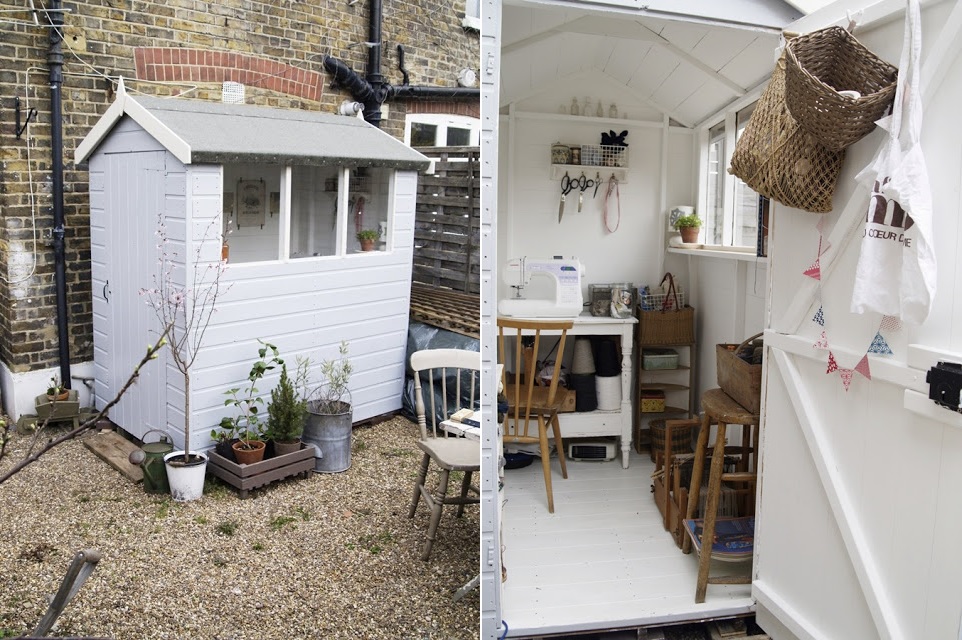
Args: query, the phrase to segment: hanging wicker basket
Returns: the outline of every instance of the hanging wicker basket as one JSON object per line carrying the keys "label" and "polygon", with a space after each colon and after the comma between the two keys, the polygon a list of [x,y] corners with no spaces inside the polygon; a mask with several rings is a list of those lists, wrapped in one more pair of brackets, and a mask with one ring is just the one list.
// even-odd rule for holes
{"label": "hanging wicker basket", "polygon": [[[810,134],[827,149],[840,151],[870,133],[892,103],[895,93],[898,69],[880,58],[864,46],[844,28],[835,26],[792,38],[786,48],[786,103],[791,113],[803,131]],[[861,95],[856,98],[843,95],[841,91],[854,91]]]}

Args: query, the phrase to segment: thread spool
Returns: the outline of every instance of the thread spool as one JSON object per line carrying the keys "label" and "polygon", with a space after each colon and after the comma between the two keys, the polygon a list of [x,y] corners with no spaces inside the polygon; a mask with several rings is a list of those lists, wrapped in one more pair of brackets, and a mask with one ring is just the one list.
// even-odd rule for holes
{"label": "thread spool", "polygon": [[569,377],[569,387],[575,391],[576,405],[575,410],[578,412],[593,411],[597,409],[598,405],[596,382],[596,377],[594,373],[588,374],[571,374]]}
{"label": "thread spool", "polygon": [[617,343],[611,339],[598,339],[595,344],[595,352],[594,356],[595,372],[599,377],[604,376],[619,376],[621,373],[621,360]]}
{"label": "thread spool", "polygon": [[574,374],[595,374],[596,372],[592,347],[591,342],[589,338],[580,337],[575,340],[571,371]]}
{"label": "thread spool", "polygon": [[608,411],[614,411],[619,409],[622,401],[621,376],[596,376],[597,406],[597,410]]}

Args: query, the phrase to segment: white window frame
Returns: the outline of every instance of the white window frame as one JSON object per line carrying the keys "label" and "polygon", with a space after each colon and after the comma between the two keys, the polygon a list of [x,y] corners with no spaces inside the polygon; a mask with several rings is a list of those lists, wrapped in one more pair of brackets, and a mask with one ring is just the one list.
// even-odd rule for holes
{"label": "white window frame", "polygon": [[481,124],[480,119],[467,116],[444,114],[436,114],[419,113],[405,115],[404,142],[410,146],[412,124],[417,123],[437,126],[436,141],[435,146],[443,147],[447,138],[447,128],[451,126],[470,130],[470,138],[468,146],[480,146],[480,136]]}
{"label": "white window frame", "polygon": [[461,27],[480,31],[481,27],[481,0],[465,0],[465,7],[464,16]]}

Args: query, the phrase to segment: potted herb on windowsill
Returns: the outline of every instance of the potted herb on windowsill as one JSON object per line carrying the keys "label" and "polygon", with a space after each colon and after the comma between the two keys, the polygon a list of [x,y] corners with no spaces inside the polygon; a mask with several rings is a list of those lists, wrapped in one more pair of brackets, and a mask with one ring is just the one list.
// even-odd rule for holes
{"label": "potted herb on windowsill", "polygon": [[[280,379],[277,385],[271,392],[271,400],[267,408],[268,415],[267,428],[267,434],[273,440],[275,455],[285,455],[299,450],[301,445],[301,437],[307,418],[307,402],[299,396],[295,384],[288,375],[286,364],[283,364]],[[298,371],[299,375],[309,367],[309,360],[298,360]]]}
{"label": "potted herb on windowsill", "polygon": [[304,443],[315,445],[315,472],[334,473],[344,471],[350,468],[352,424],[353,426],[351,398],[348,386],[353,369],[350,361],[347,357],[349,344],[342,342],[339,347],[340,358],[323,361],[320,368],[322,383],[312,394],[307,404],[308,418],[302,437]]}
{"label": "potted herb on windowsill", "polygon": [[372,251],[376,242],[377,242],[380,236],[378,230],[370,229],[364,229],[357,232],[356,237],[360,245],[362,251]]}
{"label": "potted herb on windowsill", "polygon": [[675,228],[681,233],[682,242],[688,244],[697,243],[702,222],[696,214],[689,214],[678,218],[675,222]]}

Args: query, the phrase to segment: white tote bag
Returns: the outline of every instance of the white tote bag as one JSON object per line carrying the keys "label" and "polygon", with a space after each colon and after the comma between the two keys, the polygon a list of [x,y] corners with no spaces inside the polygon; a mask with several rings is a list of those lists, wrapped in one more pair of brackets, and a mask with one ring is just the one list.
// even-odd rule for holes
{"label": "white tote bag", "polygon": [[856,313],[871,311],[897,317],[910,324],[921,324],[928,316],[935,293],[937,271],[932,236],[932,206],[928,175],[919,140],[922,122],[922,114],[919,60],[921,45],[920,14],[918,0],[909,0],[906,12],[905,32],[896,93],[892,115],[878,121],[878,125],[888,131],[889,135],[873,162],[856,177],[871,189],[853,293],[851,310]]}

